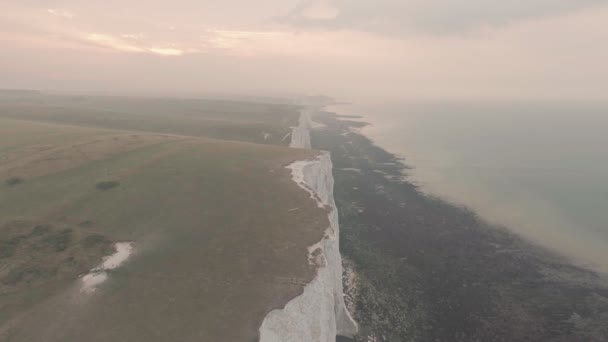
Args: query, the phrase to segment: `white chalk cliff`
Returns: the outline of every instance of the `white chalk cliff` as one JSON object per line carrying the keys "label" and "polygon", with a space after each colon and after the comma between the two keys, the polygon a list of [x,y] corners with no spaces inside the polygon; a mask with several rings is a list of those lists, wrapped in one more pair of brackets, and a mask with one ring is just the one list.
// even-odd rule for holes
{"label": "white chalk cliff", "polygon": [[299,118],[299,122],[298,126],[292,128],[290,147],[295,148],[311,149],[311,140],[310,131],[312,127],[311,113],[312,109],[307,108],[302,110],[301,114]]}
{"label": "white chalk cliff", "polygon": [[[336,335],[352,337],[357,333],[358,327],[347,310],[344,301],[342,278],[342,260],[339,251],[339,230],[338,215],[333,195],[334,180],[332,173],[332,162],[328,152],[323,152],[318,158],[311,160],[297,161],[290,165],[293,180],[315,200],[320,208],[327,208],[330,225],[326,230],[323,239],[309,248],[309,262],[317,267],[317,273],[314,279],[305,286],[303,293],[286,304],[283,309],[274,310],[266,316],[260,329],[260,342],[335,342]],[[310,130],[314,125],[310,118],[312,109],[304,109],[301,114],[299,126],[293,128],[290,146],[296,148],[310,148]]]}

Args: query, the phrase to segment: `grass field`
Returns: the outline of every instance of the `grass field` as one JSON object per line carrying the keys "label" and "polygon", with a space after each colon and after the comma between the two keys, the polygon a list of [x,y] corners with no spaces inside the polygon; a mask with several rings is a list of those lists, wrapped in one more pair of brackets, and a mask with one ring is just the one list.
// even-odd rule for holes
{"label": "grass field", "polygon": [[0,101],[0,117],[24,120],[44,121],[54,123],[123,130],[132,130],[212,138],[287,146],[290,141],[285,138],[290,132],[290,127],[297,125],[299,114],[298,107],[282,104],[270,104],[247,102],[234,102],[222,100],[176,99],[160,99],[120,97],[86,97],[52,96],[45,95],[28,98],[4,99]]}
{"label": "grass field", "polygon": [[[214,104],[209,117],[204,118],[205,104],[164,100],[201,112],[189,120],[185,112],[173,115],[153,101],[150,105],[140,98],[133,107],[156,106],[159,112],[139,113],[128,105],[126,113],[119,112],[120,106],[59,109],[53,104],[0,102],[0,341],[103,341],[113,340],[186,341],[254,341],[265,314],[302,292],[302,284],[312,279],[314,271],[308,263],[308,246],[321,239],[327,218],[304,191],[300,191],[285,166],[295,160],[312,157],[314,152],[271,145],[282,140],[264,139],[262,133],[282,134],[288,132],[294,108],[282,112],[273,105],[253,105],[254,112],[247,115],[244,103]],[[136,252],[123,266],[109,274],[109,279],[94,294],[84,294],[79,291],[79,278],[114,250],[112,244],[120,241],[132,241]],[[235,127],[227,130],[209,130],[217,120]],[[231,140],[240,130],[239,142],[207,138],[218,134]],[[250,143],[259,139],[266,144]]]}

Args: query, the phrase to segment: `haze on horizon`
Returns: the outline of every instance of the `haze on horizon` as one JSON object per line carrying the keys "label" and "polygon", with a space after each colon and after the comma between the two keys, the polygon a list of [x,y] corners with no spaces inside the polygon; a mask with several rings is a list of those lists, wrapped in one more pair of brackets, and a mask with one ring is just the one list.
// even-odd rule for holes
{"label": "haze on horizon", "polygon": [[462,0],[447,2],[439,0],[262,0],[254,2],[239,0],[213,1],[178,0],[170,2],[131,0],[95,2],[79,0],[9,0],[2,4],[0,15],[0,88],[31,88],[56,91],[103,92],[131,94],[167,94],[238,93],[274,95],[302,93],[323,93],[350,100],[361,98],[380,100],[408,98],[451,99],[565,99],[587,101],[602,100],[608,83],[608,30],[608,0],[553,0],[507,1]]}

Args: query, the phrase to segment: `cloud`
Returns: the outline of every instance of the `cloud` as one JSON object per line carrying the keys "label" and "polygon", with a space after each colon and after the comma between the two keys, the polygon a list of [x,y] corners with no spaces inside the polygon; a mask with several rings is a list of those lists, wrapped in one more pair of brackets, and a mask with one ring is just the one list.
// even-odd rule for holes
{"label": "cloud", "polygon": [[47,9],[46,12],[52,15],[60,17],[69,19],[74,18],[74,14],[68,11],[60,9],[55,9],[49,8],[51,9]]}
{"label": "cloud", "polygon": [[280,39],[290,35],[289,33],[274,31],[257,31],[235,30],[230,30],[208,29],[202,36],[203,43],[209,48],[224,49],[237,49],[245,44],[254,43],[262,43],[276,39]]}
{"label": "cloud", "polygon": [[[277,20],[299,28],[350,29],[393,35],[400,35],[419,32],[448,34],[467,32],[485,27],[506,26],[515,22],[572,12],[596,5],[608,3],[606,0],[510,0],[506,1],[476,0],[372,0],[303,0],[287,15]],[[332,8],[334,17],[318,17],[310,13],[328,13]],[[317,10],[323,8],[325,12]]]}
{"label": "cloud", "polygon": [[314,20],[326,20],[335,19],[339,14],[339,9],[334,6],[328,1],[311,1],[308,5],[304,6],[298,14],[306,18]]}
{"label": "cloud", "polygon": [[182,50],[174,48],[151,47],[149,47],[144,49],[147,51],[158,55],[167,56],[180,56],[186,53]]}
{"label": "cloud", "polygon": [[144,35],[142,34],[121,34],[120,37],[126,39],[131,39],[136,40],[144,38]]}
{"label": "cloud", "polygon": [[[252,90],[326,93],[345,98],[491,98],[604,98],[608,83],[608,46],[602,43],[608,39],[608,6],[595,6],[600,0],[379,0],[265,0],[258,2],[239,0],[214,1],[178,0],[180,7],[173,3],[128,0],[104,2],[77,0],[22,0],[7,4],[0,13],[1,75],[0,84],[55,88],[60,81],[66,89],[144,89],[162,91],[188,91],[206,89],[211,91]],[[69,20],[46,11],[58,8],[68,9],[77,15]],[[282,16],[279,22],[267,19]]]}
{"label": "cloud", "polygon": [[123,40],[119,38],[110,35],[94,33],[90,33],[92,34],[87,34],[84,38],[85,40],[96,44],[100,46],[111,48],[115,50],[126,52],[144,52],[145,50],[134,45],[130,44]]}
{"label": "cloud", "polygon": [[169,47],[149,46],[136,44],[121,38],[127,38],[127,39],[131,40],[140,36],[126,35],[122,35],[122,37],[118,37],[106,34],[90,33],[92,34],[87,34],[83,37],[85,41],[93,43],[96,45],[122,52],[137,53],[149,53],[164,56],[182,56],[186,51],[173,47]]}

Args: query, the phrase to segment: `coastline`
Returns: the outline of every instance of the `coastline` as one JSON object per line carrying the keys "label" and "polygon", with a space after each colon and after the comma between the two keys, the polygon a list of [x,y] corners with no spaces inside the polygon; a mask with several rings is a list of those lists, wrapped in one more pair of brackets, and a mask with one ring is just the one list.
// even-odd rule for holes
{"label": "coastline", "polygon": [[[292,180],[303,190],[309,193],[310,199],[315,201],[319,209],[327,212],[329,224],[322,239],[308,248],[310,266],[316,268],[316,273],[311,282],[305,285],[302,294],[292,299],[281,309],[274,310],[267,314],[259,330],[261,342],[301,341],[332,342],[339,336],[353,337],[357,334],[358,326],[345,306],[342,279],[342,261],[339,249],[339,231],[338,214],[334,198],[334,189],[333,166],[329,152],[321,151],[315,159],[295,161],[286,167],[291,170]],[[311,107],[307,107],[301,110],[298,126],[292,128],[290,148],[311,149],[311,129],[316,126],[311,120],[311,114],[317,110]]]}
{"label": "coastline", "polygon": [[378,147],[368,138],[357,132],[365,123],[326,112],[313,118],[326,125],[326,129],[313,131],[313,147],[331,151],[335,167],[336,189],[335,195],[341,223],[342,255],[354,264],[359,282],[354,315],[362,330],[356,341],[381,341],[404,340],[429,341],[604,341],[608,336],[608,283],[601,275],[574,265],[570,262],[524,240],[504,229],[484,222],[474,212],[423,193],[402,174],[408,168],[400,158]]}
{"label": "coastline", "polygon": [[[608,143],[593,127],[603,127],[603,119],[593,116],[591,108],[583,104],[545,104],[538,102],[484,104],[475,100],[470,103],[421,100],[387,104],[365,103],[334,108],[340,114],[361,114],[355,121],[370,121],[360,131],[374,143],[390,153],[407,158],[407,180],[419,186],[422,191],[458,206],[470,208],[490,223],[506,227],[526,240],[552,250],[584,268],[608,274],[608,232],[605,228],[608,221],[608,213],[604,210],[608,188],[604,181],[608,168],[604,146]],[[567,113],[581,113],[578,119]]]}
{"label": "coastline", "polygon": [[[51,126],[42,114],[37,120],[2,119],[0,126],[6,137],[1,145],[11,153],[2,180],[18,175],[24,179],[17,187],[2,183],[2,239],[4,250],[0,283],[3,297],[0,307],[0,341],[81,341],[84,335],[88,341],[128,340],[137,341],[248,341],[257,340],[260,326],[267,313],[280,308],[303,292],[304,286],[315,278],[315,267],[309,264],[308,248],[322,240],[325,230],[330,226],[327,213],[294,183],[288,165],[295,160],[316,159],[318,152],[306,149],[289,149],[281,139],[299,117],[297,108],[264,104],[257,111],[255,105],[220,102],[222,116],[236,120],[222,132],[223,140],[205,131],[205,127],[216,127],[212,114],[219,104],[202,102],[193,103],[174,100],[141,100],[137,106],[126,106],[130,100],[84,98],[73,106],[59,109],[51,104],[63,101],[52,97],[31,105],[55,121]],[[89,101],[92,107],[104,105],[129,108],[120,118],[143,125],[126,134],[116,116],[104,116],[88,106]],[[164,113],[163,106],[175,108],[174,114],[158,115],[156,121],[130,120],[143,108],[155,108]],[[181,109],[197,112],[197,122],[175,116]],[[115,181],[119,186],[112,190],[99,191],[99,181]],[[201,135],[176,138],[182,131],[180,127],[198,131]],[[168,128],[175,133],[160,134],[155,131],[154,122]],[[16,113],[4,102],[4,113]],[[114,124],[114,135],[105,124]]]}

